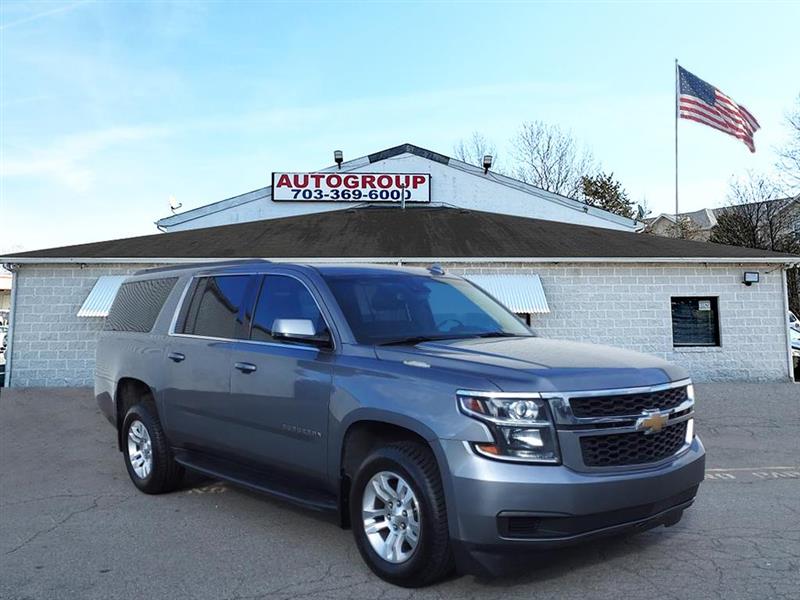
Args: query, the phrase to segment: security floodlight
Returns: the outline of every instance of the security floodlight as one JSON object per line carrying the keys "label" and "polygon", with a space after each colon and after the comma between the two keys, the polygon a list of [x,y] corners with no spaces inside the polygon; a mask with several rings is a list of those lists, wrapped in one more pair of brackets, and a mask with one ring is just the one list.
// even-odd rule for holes
{"label": "security floodlight", "polygon": [[335,150],[334,153],[334,159],[340,169],[343,161],[343,152],[340,150]]}
{"label": "security floodlight", "polygon": [[759,272],[744,272],[743,282],[746,286],[750,286],[754,283],[759,283]]}
{"label": "security floodlight", "polygon": [[492,165],[493,159],[492,155],[488,154],[483,156],[483,160],[484,174],[487,174]]}

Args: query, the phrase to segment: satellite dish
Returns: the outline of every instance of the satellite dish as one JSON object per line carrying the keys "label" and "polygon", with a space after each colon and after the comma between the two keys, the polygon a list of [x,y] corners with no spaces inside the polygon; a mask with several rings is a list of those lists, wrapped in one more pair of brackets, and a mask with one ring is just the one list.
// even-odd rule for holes
{"label": "satellite dish", "polygon": [[637,204],[637,217],[640,221],[644,219],[646,215],[646,214],[645,210],[641,205]]}
{"label": "satellite dish", "polygon": [[168,201],[171,212],[175,213],[178,210],[182,207],[182,203],[179,203],[176,199],[174,195],[170,195],[168,199]]}

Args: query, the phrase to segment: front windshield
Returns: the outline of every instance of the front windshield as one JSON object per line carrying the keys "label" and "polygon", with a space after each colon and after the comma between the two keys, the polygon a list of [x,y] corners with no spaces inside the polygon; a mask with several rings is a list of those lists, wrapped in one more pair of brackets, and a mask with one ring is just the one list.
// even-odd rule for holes
{"label": "front windshield", "polygon": [[464,280],[446,277],[436,278],[406,273],[348,275],[324,275],[358,342],[364,344],[380,344],[429,339],[449,339],[482,336],[532,336],[531,332],[517,317],[473,285]]}

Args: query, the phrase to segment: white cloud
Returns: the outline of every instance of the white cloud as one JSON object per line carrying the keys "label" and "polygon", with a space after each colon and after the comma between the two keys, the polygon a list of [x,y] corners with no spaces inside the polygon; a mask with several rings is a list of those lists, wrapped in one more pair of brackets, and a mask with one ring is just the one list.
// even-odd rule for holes
{"label": "white cloud", "polygon": [[21,150],[16,153],[23,155],[7,158],[9,151],[4,148],[4,156],[0,164],[0,178],[20,177],[29,177],[48,178],[75,191],[84,192],[90,189],[95,178],[95,173],[91,165],[91,159],[99,153],[115,146],[141,141],[169,134],[170,130],[165,127],[143,126],[139,127],[117,127],[67,136],[58,141],[48,150]]}

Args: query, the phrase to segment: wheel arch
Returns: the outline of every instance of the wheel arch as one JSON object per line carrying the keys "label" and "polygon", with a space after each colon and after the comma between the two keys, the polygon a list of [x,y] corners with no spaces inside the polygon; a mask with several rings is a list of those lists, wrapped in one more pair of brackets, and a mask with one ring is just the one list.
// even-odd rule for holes
{"label": "wheel arch", "polygon": [[126,413],[132,406],[138,403],[144,403],[155,412],[153,414],[158,414],[154,390],[146,383],[140,379],[126,376],[119,379],[116,386],[114,396],[114,400],[116,415],[116,423],[118,450],[123,451],[122,428],[122,423]]}
{"label": "wheel arch", "polygon": [[400,441],[414,441],[423,445],[431,451],[436,461],[445,492],[445,497],[448,508],[451,506],[450,497],[451,488],[447,468],[446,458],[435,433],[424,424],[402,415],[366,409],[353,414],[340,428],[341,433],[334,455],[336,459],[335,471],[338,483],[338,500],[340,524],[344,527],[349,527],[349,502],[350,482],[355,471],[367,455],[376,447]]}

